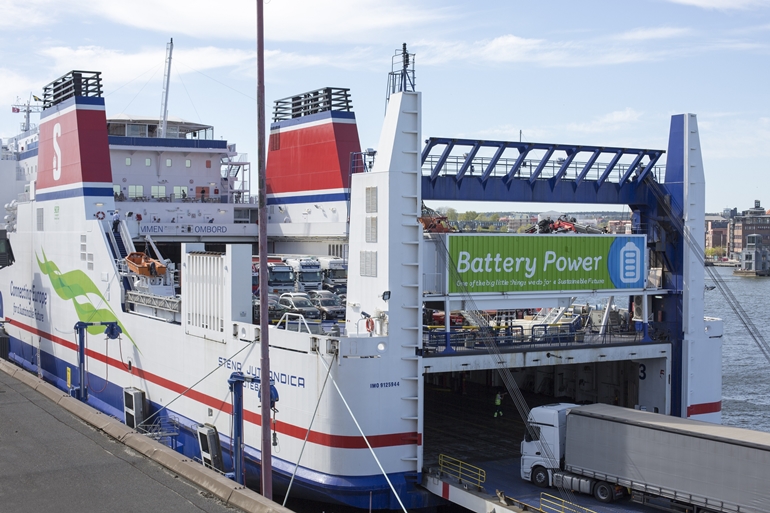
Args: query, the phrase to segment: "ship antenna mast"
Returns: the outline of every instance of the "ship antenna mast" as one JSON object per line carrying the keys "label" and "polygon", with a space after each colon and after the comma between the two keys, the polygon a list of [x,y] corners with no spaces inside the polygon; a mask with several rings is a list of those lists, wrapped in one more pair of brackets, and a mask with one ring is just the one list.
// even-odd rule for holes
{"label": "ship antenna mast", "polygon": [[41,113],[43,108],[42,105],[32,103],[33,98],[37,102],[43,102],[40,98],[30,93],[30,99],[25,103],[21,103],[21,99],[17,97],[17,103],[12,104],[12,113],[18,113],[23,112],[25,116],[24,122],[22,123],[21,128],[22,132],[25,133],[29,131],[32,127],[30,120],[30,113]]}
{"label": "ship antenna mast", "polygon": [[402,92],[415,92],[415,75],[414,62],[415,54],[410,54],[407,50],[407,45],[403,42],[401,50],[397,50],[392,58],[392,70],[389,74],[388,79],[388,84],[386,96],[386,105],[388,102],[391,94]]}
{"label": "ship antenna mast", "polygon": [[168,118],[168,100],[170,80],[173,46],[173,39],[172,37],[167,45],[166,54],[166,64],[163,83],[162,102],[160,116],[160,132],[159,137],[166,137],[167,124]]}

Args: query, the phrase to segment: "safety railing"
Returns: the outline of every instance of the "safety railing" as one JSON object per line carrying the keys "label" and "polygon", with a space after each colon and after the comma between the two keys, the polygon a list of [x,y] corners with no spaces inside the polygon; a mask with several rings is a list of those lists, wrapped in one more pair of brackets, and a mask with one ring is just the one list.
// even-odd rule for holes
{"label": "safety railing", "polygon": [[462,461],[440,453],[439,458],[439,468],[442,475],[446,475],[455,478],[458,482],[475,486],[479,491],[483,488],[482,483],[486,482],[486,474],[485,470]]}
{"label": "safety railing", "polygon": [[544,492],[542,492],[540,496],[540,511],[547,513],[596,513],[594,510],[572,503]]}

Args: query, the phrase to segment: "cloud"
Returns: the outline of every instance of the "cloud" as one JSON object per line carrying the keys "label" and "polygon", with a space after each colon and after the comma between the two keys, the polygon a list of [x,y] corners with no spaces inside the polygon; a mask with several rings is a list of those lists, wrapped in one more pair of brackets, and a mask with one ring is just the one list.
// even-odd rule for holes
{"label": "cloud", "polygon": [[727,10],[734,9],[739,10],[757,8],[761,8],[770,6],[770,0],[666,0],[673,3],[696,7],[704,9],[721,10]]}
{"label": "cloud", "polygon": [[26,0],[22,3],[17,0],[0,0],[0,27],[5,28],[22,28],[28,31],[30,28],[55,22],[61,3],[54,4],[49,0]]}
{"label": "cloud", "polygon": [[634,41],[641,41],[661,39],[667,39],[685,36],[690,34],[691,30],[687,28],[669,27],[658,27],[656,28],[639,28],[614,36],[617,40]]}
{"label": "cloud", "polygon": [[[265,41],[286,41],[327,43],[367,43],[391,40],[394,30],[412,30],[421,26],[446,21],[452,12],[448,7],[434,9],[417,6],[406,0],[392,0],[385,2],[374,0],[336,0],[333,4],[311,0],[272,0],[264,3]],[[256,3],[252,0],[227,0],[227,8],[213,8],[210,0],[133,0],[129,2],[89,2],[85,0],[70,0],[88,6],[90,12],[119,24],[167,34],[183,35],[197,38],[218,39],[256,40]]]}
{"label": "cloud", "polygon": [[[111,84],[121,84],[135,79],[150,72],[162,70],[165,63],[165,48],[145,49],[135,53],[129,53],[97,46],[85,46],[75,47],[57,46],[40,50],[40,54],[50,58],[52,69],[91,69],[100,70],[104,76],[109,76]],[[173,62],[186,63],[194,63],[195,68],[181,66],[175,68],[175,73],[186,73],[228,67],[239,66],[255,58],[255,53],[237,49],[209,47],[174,49]]]}
{"label": "cloud", "polygon": [[546,67],[577,67],[611,65],[661,60],[673,54],[677,50],[644,48],[637,44],[626,44],[622,42],[608,43],[606,39],[586,40],[550,41],[543,39],[525,38],[510,34],[488,40],[484,40],[467,43],[423,40],[412,45],[412,49],[417,49],[422,64],[439,65],[460,60],[493,63],[531,63]]}
{"label": "cloud", "polygon": [[575,132],[586,133],[597,133],[614,131],[635,123],[642,117],[643,113],[629,107],[620,111],[614,111],[586,123],[571,123],[566,126],[567,130]]}

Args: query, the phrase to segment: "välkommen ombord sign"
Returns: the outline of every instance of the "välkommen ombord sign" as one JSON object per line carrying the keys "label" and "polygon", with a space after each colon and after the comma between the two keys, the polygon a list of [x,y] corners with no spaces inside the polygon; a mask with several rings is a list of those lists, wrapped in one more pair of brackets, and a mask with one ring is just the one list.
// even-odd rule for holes
{"label": "v\u00e4lkommen ombord sign", "polygon": [[581,291],[644,288],[646,272],[646,235],[561,235],[449,235],[450,270],[449,275],[449,293],[456,293],[540,291]]}

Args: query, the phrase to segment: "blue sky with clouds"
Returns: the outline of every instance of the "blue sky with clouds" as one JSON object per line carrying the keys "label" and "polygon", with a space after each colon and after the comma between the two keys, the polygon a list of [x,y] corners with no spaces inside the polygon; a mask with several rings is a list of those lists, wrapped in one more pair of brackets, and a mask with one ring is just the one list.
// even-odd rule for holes
{"label": "blue sky with clouds", "polygon": [[[582,0],[461,2],[430,0],[270,0],[265,3],[266,95],[268,113],[275,99],[326,86],[350,88],[363,147],[376,147],[385,106],[385,90],[392,56],[404,41],[416,55],[417,89],[423,92],[423,136],[501,139],[531,141],[666,149],[670,115],[689,111],[698,115],[707,181],[706,210],[719,212],[725,207],[749,208],[757,198],[770,208],[770,189],[764,187],[770,168],[770,0]],[[232,141],[256,162],[255,3],[249,0],[133,0],[129,3],[100,0],[0,0],[0,138],[15,135],[22,120],[9,106],[40,92],[45,84],[72,69],[102,70],[108,114],[159,115],[165,50],[169,37],[175,41],[169,114],[215,126],[216,136]],[[493,206],[462,203],[457,210],[492,210]],[[494,206],[507,210],[524,209],[514,204]]]}

